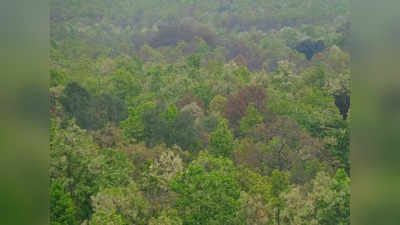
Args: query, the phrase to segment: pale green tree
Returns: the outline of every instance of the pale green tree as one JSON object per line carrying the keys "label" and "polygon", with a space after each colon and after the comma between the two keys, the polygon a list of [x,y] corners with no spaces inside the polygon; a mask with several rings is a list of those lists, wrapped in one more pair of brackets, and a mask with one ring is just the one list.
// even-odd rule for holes
{"label": "pale green tree", "polygon": [[282,220],[289,225],[300,225],[313,224],[317,225],[322,224],[327,224],[350,225],[350,180],[346,173],[343,169],[339,169],[334,177],[331,177],[323,172],[319,173],[311,183],[312,187],[310,191],[305,193],[303,187],[294,187],[282,196],[285,201],[285,207],[282,212]]}
{"label": "pale green tree", "polygon": [[49,170],[51,179],[57,179],[65,185],[66,189],[70,194],[76,206],[77,216],[78,220],[87,220],[92,212],[91,201],[90,197],[96,194],[103,189],[115,186],[126,185],[130,182],[133,170],[133,166],[125,154],[121,150],[115,149],[106,149],[100,150],[97,145],[93,142],[92,138],[86,131],[81,129],[71,121],[67,123],[67,127],[63,130],[59,121],[55,120],[51,121],[50,136],[50,163]]}
{"label": "pale green tree", "polygon": [[99,210],[93,214],[91,219],[89,223],[89,225],[127,225],[127,223],[123,221],[122,217],[113,210],[107,211],[101,211]]}
{"label": "pale green tree", "polygon": [[157,217],[150,218],[149,225],[183,225],[183,223],[179,216],[178,217],[178,212],[175,210],[169,209],[171,210],[166,210],[161,212],[161,214]]}
{"label": "pale green tree", "polygon": [[179,173],[184,170],[183,169],[183,162],[181,158],[176,154],[170,150],[161,153],[160,157],[152,162],[152,163],[149,167],[148,176],[149,174],[149,179],[157,181],[157,185],[160,189],[164,190],[168,190],[168,185],[173,178]]}
{"label": "pale green tree", "polygon": [[216,95],[211,101],[209,105],[209,111],[216,114],[221,115],[222,115],[225,109],[225,107],[227,102],[227,98],[223,96],[219,95]]}
{"label": "pale green tree", "polygon": [[129,224],[146,225],[148,221],[150,213],[150,206],[148,202],[143,197],[140,191],[137,187],[135,183],[131,182],[128,186],[124,187],[117,187],[105,189],[92,198],[92,205],[95,213],[90,222],[90,224],[95,224],[97,216],[101,217],[105,217],[113,221],[121,222],[119,221],[122,220],[123,224]]}

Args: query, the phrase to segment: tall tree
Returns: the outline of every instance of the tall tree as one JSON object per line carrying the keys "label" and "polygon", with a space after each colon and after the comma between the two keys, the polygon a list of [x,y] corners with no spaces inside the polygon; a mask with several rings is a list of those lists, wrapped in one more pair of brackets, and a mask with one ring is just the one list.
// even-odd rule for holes
{"label": "tall tree", "polygon": [[[171,187],[178,195],[177,206],[184,225],[194,225],[199,224],[204,225],[233,224],[231,225],[242,224],[238,215],[240,207],[239,196],[240,198],[240,188],[234,176],[226,172],[230,168],[225,168],[223,164],[213,165],[221,168],[201,166],[202,162],[198,162],[191,165],[188,168],[183,174],[172,181]],[[211,163],[216,161],[211,158]],[[207,164],[203,159],[202,161]]]}
{"label": "tall tree", "polygon": [[228,121],[224,119],[222,119],[219,123],[215,131],[211,134],[210,141],[210,147],[212,152],[216,155],[226,157],[230,157],[233,151],[234,147],[234,138],[232,132],[229,130],[228,125]]}
{"label": "tall tree", "polygon": [[271,202],[273,206],[275,209],[275,223],[278,225],[282,224],[281,223],[280,216],[281,218],[281,210],[283,209],[284,205],[284,200],[281,195],[287,191],[289,187],[289,180],[287,174],[278,170],[274,170],[269,180],[271,185],[271,195],[272,199]]}
{"label": "tall tree", "polygon": [[51,180],[50,193],[50,225],[71,225],[76,224],[75,211],[76,210],[72,199],[70,193],[66,191],[65,185],[59,180]]}

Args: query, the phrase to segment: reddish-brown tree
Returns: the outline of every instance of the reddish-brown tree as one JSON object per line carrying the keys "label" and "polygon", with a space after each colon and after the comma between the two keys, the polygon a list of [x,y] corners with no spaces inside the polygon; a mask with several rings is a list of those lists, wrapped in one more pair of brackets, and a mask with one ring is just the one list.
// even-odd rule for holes
{"label": "reddish-brown tree", "polygon": [[265,100],[266,96],[262,87],[252,86],[247,87],[243,88],[232,94],[228,97],[228,101],[225,110],[225,117],[229,120],[231,127],[236,127],[242,117],[246,115],[248,106],[249,104],[253,104],[259,112],[263,112],[265,109]]}

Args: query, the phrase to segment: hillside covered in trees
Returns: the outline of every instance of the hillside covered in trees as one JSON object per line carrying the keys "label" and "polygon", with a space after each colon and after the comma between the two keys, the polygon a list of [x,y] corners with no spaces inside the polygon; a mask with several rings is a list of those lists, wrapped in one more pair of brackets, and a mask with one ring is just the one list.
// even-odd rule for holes
{"label": "hillside covered in trees", "polygon": [[350,225],[350,204],[349,125],[351,118],[350,109],[349,0],[77,0],[51,0],[50,23],[50,100],[51,104],[50,157],[50,225],[311,225]]}

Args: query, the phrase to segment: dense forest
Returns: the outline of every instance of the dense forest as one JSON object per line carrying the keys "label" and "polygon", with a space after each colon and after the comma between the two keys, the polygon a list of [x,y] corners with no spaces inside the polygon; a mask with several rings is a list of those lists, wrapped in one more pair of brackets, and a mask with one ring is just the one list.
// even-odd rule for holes
{"label": "dense forest", "polygon": [[350,225],[350,169],[349,160],[350,114],[349,0],[54,0],[50,0],[50,112],[51,116],[50,139],[50,225],[316,225]]}

